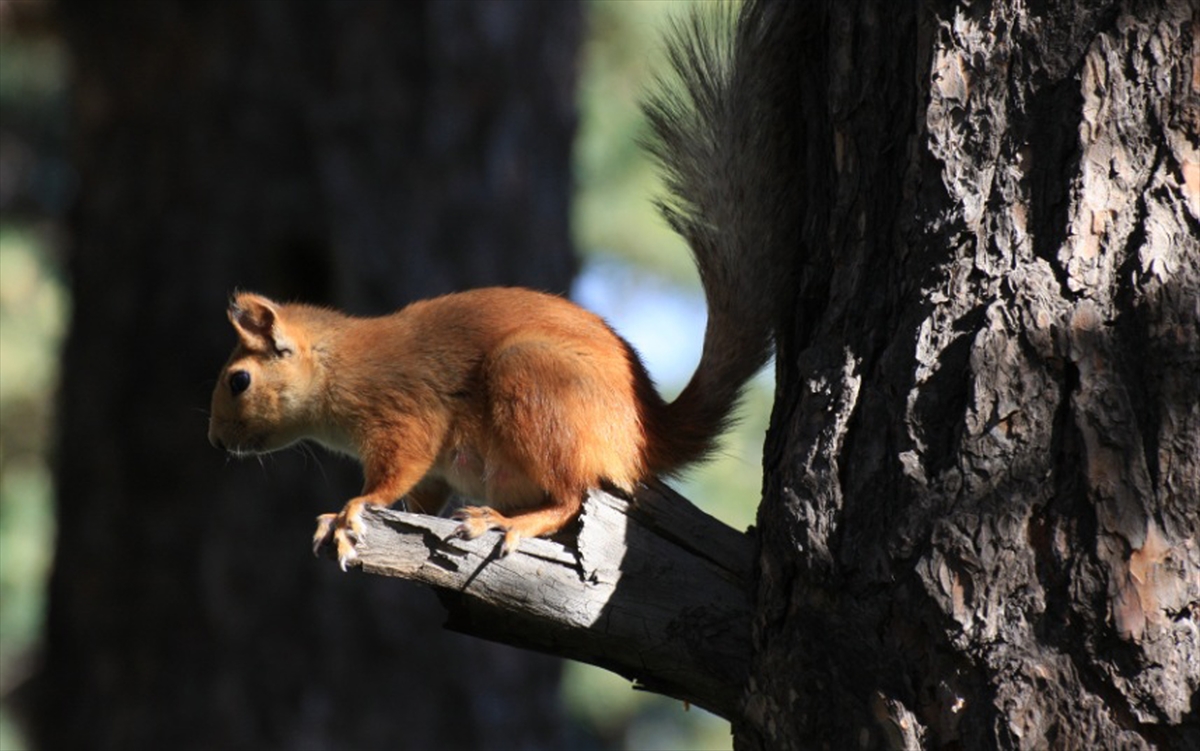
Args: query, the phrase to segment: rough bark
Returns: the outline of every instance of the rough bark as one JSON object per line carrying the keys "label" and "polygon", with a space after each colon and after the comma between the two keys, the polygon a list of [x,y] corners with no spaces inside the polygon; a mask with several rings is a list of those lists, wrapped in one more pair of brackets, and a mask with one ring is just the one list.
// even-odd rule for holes
{"label": "rough bark", "polygon": [[749,663],[750,577],[754,545],[749,537],[719,522],[664,486],[642,487],[632,503],[598,490],[591,492],[578,525],[555,540],[525,539],[514,553],[499,559],[500,532],[469,541],[455,538],[458,522],[433,516],[384,510],[368,511],[364,516],[366,534],[354,563],[368,573],[404,578],[434,587],[449,614],[448,629],[599,665],[633,680],[638,687],[668,695],[728,718],[734,715]]}
{"label": "rough bark", "polygon": [[213,378],[234,342],[223,313],[226,296],[236,287],[378,313],[451,288],[515,283],[562,292],[572,272],[566,213],[579,9],[575,3],[369,2],[189,3],[159,0],[143,3],[64,2],[60,9],[73,67],[73,160],[80,177],[80,199],[71,223],[74,314],[65,356],[57,473],[59,529],[41,675],[28,693],[37,743],[45,748],[308,748],[559,747],[563,727],[557,696],[558,662],[443,632],[436,601],[418,588],[342,574],[308,552],[315,515],[339,508],[360,482],[357,467],[297,452],[256,463],[231,463],[205,443],[205,413]]}
{"label": "rough bark", "polygon": [[812,264],[778,358],[779,392],[768,443],[751,679],[735,734],[740,749],[860,748],[1200,748],[1200,286],[1200,30],[1189,2],[963,3],[900,4],[862,1],[808,3],[800,128],[810,140],[799,170],[811,186],[804,241]]}

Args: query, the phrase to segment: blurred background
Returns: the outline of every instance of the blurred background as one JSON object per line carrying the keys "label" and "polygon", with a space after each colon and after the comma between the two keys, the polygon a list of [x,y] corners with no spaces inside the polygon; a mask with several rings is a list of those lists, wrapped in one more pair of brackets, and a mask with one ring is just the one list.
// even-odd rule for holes
{"label": "blurred background", "polygon": [[[491,698],[459,695],[451,677],[423,691],[448,720],[409,735],[415,749],[423,736],[437,743],[465,705],[479,705],[478,716],[508,712],[500,703],[518,688],[490,675],[530,675],[538,688],[522,694],[524,707],[556,718],[530,741],[487,718],[488,740],[459,739],[463,747],[617,749],[729,749],[729,723],[675,701],[633,690],[624,678],[586,665],[545,660],[517,668],[518,658],[440,631],[434,600],[400,582],[346,583],[327,561],[300,561],[288,583],[262,582],[286,613],[251,616],[245,603],[264,600],[252,580],[277,560],[263,530],[283,526],[282,545],[304,554],[312,512],[337,508],[356,470],[331,457],[309,454],[230,465],[215,453],[196,460],[166,450],[173,440],[202,443],[208,390],[232,340],[223,321],[223,293],[236,286],[357,302],[369,309],[470,284],[429,259],[395,265],[380,237],[402,236],[401,248],[452,241],[490,259],[487,241],[445,237],[385,205],[419,201],[413,189],[382,189],[403,172],[422,186],[454,168],[412,164],[355,135],[354,104],[337,107],[343,74],[383,99],[381,132],[404,140],[405,104],[382,95],[416,79],[324,71],[320,47],[347,69],[432,65],[412,58],[441,38],[437,70],[419,90],[445,110],[474,106],[481,93],[436,82],[443,68],[470,80],[481,43],[504,47],[496,29],[564,41],[523,62],[502,51],[513,70],[554,68],[543,55],[566,61],[558,71],[497,86],[497,99],[530,103],[516,114],[481,118],[490,135],[499,121],[554,141],[529,119],[542,89],[563,88],[575,113],[558,105],[569,161],[564,251],[577,253],[578,267],[570,260],[512,260],[506,264],[547,269],[552,278],[476,277],[546,288],[567,284],[574,299],[603,315],[639,349],[664,394],[676,394],[698,359],[705,307],[688,252],[652,209],[661,184],[637,143],[646,129],[636,104],[663,65],[660,42],[667,20],[687,13],[690,2],[591,1],[561,13],[537,3],[460,4],[458,15],[427,10],[416,27],[455,29],[406,37],[402,25],[390,37],[399,51],[376,55],[363,43],[357,60],[345,60],[352,29],[402,22],[353,13],[305,19],[199,12],[169,3],[128,4],[123,13],[82,9],[86,2],[0,1],[0,697],[0,750],[64,744],[117,712],[124,719],[96,735],[97,747],[179,736],[200,747],[233,738],[282,747],[321,747],[338,734],[342,695],[363,703],[370,683],[342,670],[356,660],[413,662],[411,643],[355,653],[339,626],[278,641],[296,621],[325,621],[351,609],[376,609],[353,620],[352,634],[424,629],[466,660],[467,673],[496,684]],[[772,391],[764,373],[744,404],[742,423],[726,437],[720,457],[678,483],[682,493],[737,529],[752,524],[759,494],[761,443]],[[200,100],[259,141],[217,158],[209,144],[230,136],[167,97],[194,57],[236,82],[237,94]],[[160,407],[132,440],[147,445],[128,457],[120,455],[121,435],[85,435],[79,425],[114,423],[144,400],[157,399],[167,378],[155,363],[176,348],[186,391],[186,418]],[[269,158],[241,177],[233,167],[279,147],[290,138],[335,145],[312,149],[317,197],[255,187],[276,169],[285,187],[299,182]],[[256,227],[265,260],[250,261],[232,236],[246,233],[238,207],[265,215],[285,202],[303,216],[316,204],[337,218],[321,231]],[[155,475],[150,464],[193,463],[195,480],[155,479],[156,506],[137,507],[121,497],[85,500],[114,475]],[[181,169],[204,173],[229,204],[207,198],[201,179],[159,207],[154,196],[175,190],[166,155],[144,167],[128,154],[196,152]],[[232,707],[225,736],[185,713],[146,720],[163,692],[195,706]],[[536,238],[552,235],[553,185],[532,180],[530,205],[492,209],[526,214]],[[288,136],[261,102],[314,96],[324,105],[308,109],[302,135]],[[246,44],[316,74],[298,94],[281,87]],[[471,128],[437,113],[445,131],[423,130],[426,152],[472,139]],[[148,133],[180,129],[181,141],[120,132],[130,110],[145,114]],[[314,498],[243,513],[272,487]],[[489,194],[462,178],[422,190],[435,196]],[[158,68],[123,48],[141,41],[175,61]],[[199,600],[163,616],[156,605],[195,588]],[[371,285],[426,279],[394,301]],[[297,664],[323,679],[317,686],[278,677]],[[104,321],[129,321],[123,334],[78,333]],[[173,273],[195,281],[195,292],[164,294]],[[89,293],[85,282],[115,268],[122,279]],[[131,105],[105,91],[100,81],[127,81]],[[194,267],[182,262],[189,237],[207,254]],[[389,621],[390,606],[416,612],[417,625]],[[155,564],[157,548],[171,548],[177,569]],[[62,366],[70,326],[76,329],[70,371]],[[215,664],[214,674],[179,692],[176,687]],[[20,708],[38,719],[27,732],[15,719]],[[223,243],[235,260],[221,265],[212,247]],[[212,53],[204,44],[233,37],[228,50]],[[474,41],[460,31],[487,14]],[[465,197],[457,209],[467,225],[476,221]],[[203,330],[180,325],[205,309]],[[155,222],[166,228],[147,241],[138,233]],[[307,665],[307,644],[330,657]],[[56,716],[83,729],[50,731]],[[139,242],[156,247],[152,256],[130,256]],[[235,653],[248,643],[280,654]],[[480,265],[468,252],[445,263]],[[100,222],[104,211],[123,212],[121,222]],[[78,554],[56,559],[56,541]],[[80,529],[55,529],[67,514]],[[288,712],[325,719],[294,723]],[[393,602],[396,590],[422,606]],[[437,659],[416,675],[442,672]],[[218,723],[226,714],[199,712]]]}

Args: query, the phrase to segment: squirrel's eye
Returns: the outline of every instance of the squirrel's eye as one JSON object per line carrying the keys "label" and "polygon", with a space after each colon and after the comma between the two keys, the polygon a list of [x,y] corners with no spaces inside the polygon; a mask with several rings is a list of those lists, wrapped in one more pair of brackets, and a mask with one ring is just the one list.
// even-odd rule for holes
{"label": "squirrel's eye", "polygon": [[245,391],[249,386],[251,382],[251,378],[249,372],[244,370],[238,370],[231,373],[228,381],[230,390],[235,397]]}

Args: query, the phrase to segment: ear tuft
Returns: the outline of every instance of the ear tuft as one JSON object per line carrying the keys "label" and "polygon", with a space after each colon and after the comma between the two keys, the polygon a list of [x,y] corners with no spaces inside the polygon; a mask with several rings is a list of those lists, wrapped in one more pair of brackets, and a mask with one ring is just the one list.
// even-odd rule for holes
{"label": "ear tuft", "polygon": [[278,317],[278,306],[267,298],[250,293],[238,293],[232,298],[228,312],[229,319],[238,330],[258,336],[268,336]]}
{"label": "ear tuft", "polygon": [[293,350],[290,341],[284,334],[280,318],[279,305],[265,297],[251,293],[236,293],[231,301],[228,310],[228,316],[244,345],[251,349],[284,354]]}

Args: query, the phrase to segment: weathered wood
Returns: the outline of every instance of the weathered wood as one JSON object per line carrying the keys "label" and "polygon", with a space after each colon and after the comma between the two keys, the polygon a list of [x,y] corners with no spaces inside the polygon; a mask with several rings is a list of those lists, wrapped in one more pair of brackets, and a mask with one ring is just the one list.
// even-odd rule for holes
{"label": "weathered wood", "polygon": [[498,557],[501,535],[496,531],[470,541],[454,537],[458,523],[450,519],[391,510],[368,510],[363,518],[367,533],[359,544],[356,564],[366,572],[418,581],[436,589],[449,614],[448,629],[596,664],[632,679],[638,687],[675,697],[730,718],[744,685],[749,665],[751,538],[713,519],[666,487],[642,488],[633,504],[611,494],[595,490],[587,500],[575,535],[563,535],[564,540],[526,539],[511,556]]}

